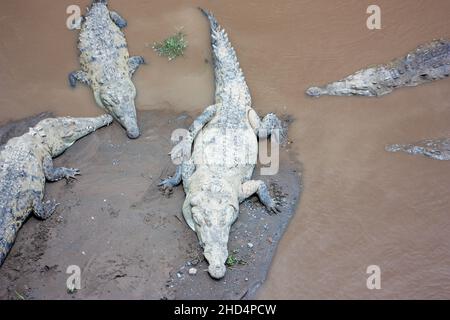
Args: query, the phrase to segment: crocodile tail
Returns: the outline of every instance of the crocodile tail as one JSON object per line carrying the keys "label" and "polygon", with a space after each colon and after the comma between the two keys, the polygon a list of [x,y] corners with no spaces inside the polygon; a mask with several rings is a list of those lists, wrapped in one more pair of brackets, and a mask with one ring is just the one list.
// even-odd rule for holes
{"label": "crocodile tail", "polygon": [[210,23],[211,33],[211,40],[216,80],[216,90],[220,90],[220,85],[228,82],[233,79],[245,83],[244,76],[239,64],[236,53],[230,42],[227,34],[210,11],[200,8],[199,8],[208,19]]}
{"label": "crocodile tail", "polygon": [[219,32],[220,30],[220,26],[214,15],[209,11],[199,7],[199,10],[207,17],[210,22],[211,28],[212,31]]}

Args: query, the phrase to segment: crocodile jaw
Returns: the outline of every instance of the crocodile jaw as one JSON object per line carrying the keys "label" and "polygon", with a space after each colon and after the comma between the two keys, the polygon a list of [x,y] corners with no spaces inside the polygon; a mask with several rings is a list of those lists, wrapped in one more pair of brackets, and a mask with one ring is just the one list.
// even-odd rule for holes
{"label": "crocodile jaw", "polygon": [[209,264],[208,270],[211,277],[215,279],[219,279],[223,278],[226,272],[225,264],[228,257],[228,242],[230,230],[232,225],[236,220],[238,213],[237,204],[231,205],[232,201],[225,201],[219,197],[227,198],[227,194],[221,190],[210,190],[210,188],[218,188],[218,184],[211,183],[203,187],[203,192],[192,198],[191,203],[192,220],[201,245],[204,249],[204,256]]}
{"label": "crocodile jaw", "polygon": [[62,153],[79,139],[93,132],[102,127],[110,124],[114,119],[109,115],[101,115],[103,116],[88,118],[73,118],[71,117],[55,118],[46,119],[42,121],[35,127],[38,135],[42,138],[42,142],[47,146],[52,156],[55,157]]}
{"label": "crocodile jaw", "polygon": [[208,272],[212,278],[219,280],[225,276],[226,270],[225,263],[228,257],[227,243],[223,245],[205,245],[204,255],[209,264]]}
{"label": "crocodile jaw", "polygon": [[98,94],[97,102],[102,106],[124,127],[127,132],[127,136],[131,139],[137,139],[140,135],[140,131],[137,122],[137,115],[134,100],[136,96],[136,90],[132,82],[128,80],[120,81],[116,83],[102,86]]}

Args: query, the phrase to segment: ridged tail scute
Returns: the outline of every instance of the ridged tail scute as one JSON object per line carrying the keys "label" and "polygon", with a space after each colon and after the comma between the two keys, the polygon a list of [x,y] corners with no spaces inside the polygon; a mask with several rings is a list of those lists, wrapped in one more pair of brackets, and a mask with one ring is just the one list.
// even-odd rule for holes
{"label": "ridged tail scute", "polygon": [[230,42],[227,34],[210,11],[200,8],[199,8],[208,19],[210,23],[212,51],[213,55],[215,73],[216,83],[216,91],[220,93],[221,88],[232,81],[239,81],[246,87],[244,76],[239,64],[236,53]]}
{"label": "ridged tail scute", "polygon": [[199,10],[207,17],[210,22],[211,28],[212,31],[216,32],[220,32],[221,30],[220,26],[218,22],[212,13],[209,11],[199,7]]}

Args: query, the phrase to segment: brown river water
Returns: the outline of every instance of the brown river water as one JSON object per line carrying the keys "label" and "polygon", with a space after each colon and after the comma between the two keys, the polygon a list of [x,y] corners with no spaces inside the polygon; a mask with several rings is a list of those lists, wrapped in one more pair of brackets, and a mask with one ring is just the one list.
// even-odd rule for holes
{"label": "brown river water", "polygon": [[[125,32],[131,55],[143,55],[150,63],[138,71],[134,79],[138,91],[137,106],[138,110],[157,110],[168,104],[176,111],[198,112],[212,103],[214,86],[211,66],[204,61],[210,57],[208,24],[195,7],[201,6],[212,10],[230,35],[251,90],[255,108],[261,115],[270,112],[291,114],[295,120],[290,128],[289,136],[296,156],[303,165],[304,190],[296,214],[279,246],[267,281],[259,292],[259,298],[450,298],[450,162],[432,160],[424,157],[387,153],[384,149],[387,144],[403,143],[450,136],[450,79],[414,88],[401,89],[383,98],[308,97],[303,93],[307,87],[337,80],[368,65],[382,63],[401,56],[433,38],[450,38],[450,0],[421,1],[417,0],[345,0],[183,1],[111,0],[111,6],[130,22]],[[48,110],[58,115],[87,116],[102,113],[95,105],[89,88],[80,85],[75,91],[68,88],[67,74],[79,67],[75,45],[78,33],[66,28],[66,7],[75,3],[84,10],[90,0],[0,0],[0,124]],[[156,56],[148,45],[175,32],[181,26],[190,44],[185,56],[172,62]],[[382,30],[368,30],[366,8],[372,4],[380,5],[382,15]],[[381,290],[367,290],[368,265],[378,265],[381,270]]]}

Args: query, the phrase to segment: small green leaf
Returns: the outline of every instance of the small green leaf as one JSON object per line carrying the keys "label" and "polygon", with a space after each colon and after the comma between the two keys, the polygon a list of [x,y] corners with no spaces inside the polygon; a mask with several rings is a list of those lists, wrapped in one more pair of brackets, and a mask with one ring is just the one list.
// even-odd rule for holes
{"label": "small green leaf", "polygon": [[168,38],[161,42],[155,42],[152,47],[159,56],[163,56],[167,57],[169,61],[183,55],[186,48],[187,48],[188,44],[185,38],[185,34],[181,31],[178,31],[176,34]]}

